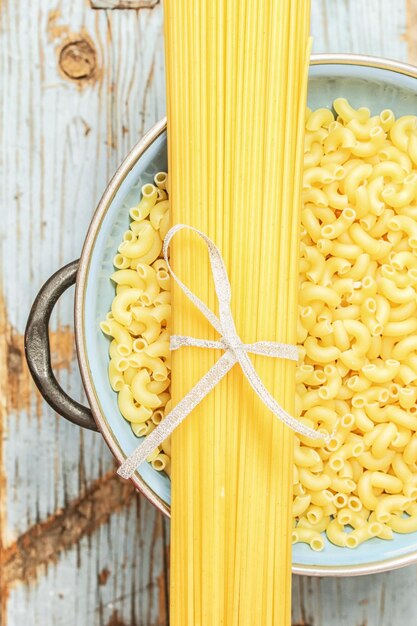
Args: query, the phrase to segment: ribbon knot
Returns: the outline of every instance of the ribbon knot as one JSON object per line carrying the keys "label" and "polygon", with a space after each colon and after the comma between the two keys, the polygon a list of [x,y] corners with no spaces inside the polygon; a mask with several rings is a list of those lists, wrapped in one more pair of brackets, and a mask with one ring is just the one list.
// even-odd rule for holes
{"label": "ribbon knot", "polygon": [[[124,478],[130,478],[138,467],[175,429],[204,398],[216,386],[235,364],[239,364],[247,380],[255,392],[275,416],[295,431],[311,439],[329,441],[331,435],[312,429],[286,412],[271,395],[260,379],[249,357],[249,353],[298,361],[298,351],[296,345],[267,341],[260,341],[249,344],[243,343],[237,332],[230,306],[231,300],[231,288],[225,265],[219,249],[209,237],[197,229],[180,223],[169,230],[164,240],[163,255],[170,273],[184,293],[206,318],[220,335],[220,339],[216,341],[180,335],[172,335],[170,341],[170,349],[175,350],[188,346],[206,349],[219,349],[225,352],[210,369],[179,402],[164,419],[123,463],[117,473]],[[203,239],[208,250],[215,290],[219,304],[219,317],[179,279],[170,266],[168,255],[169,246],[172,239],[177,232],[184,229],[193,231]]]}

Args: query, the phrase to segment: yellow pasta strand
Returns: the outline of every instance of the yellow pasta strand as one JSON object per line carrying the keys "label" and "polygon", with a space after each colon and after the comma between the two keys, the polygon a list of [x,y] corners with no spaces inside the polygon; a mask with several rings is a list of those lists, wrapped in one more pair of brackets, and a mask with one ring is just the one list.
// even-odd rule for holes
{"label": "yellow pasta strand", "polygon": [[[172,223],[184,222],[205,231],[222,250],[232,285],[232,307],[238,330],[245,342],[260,339],[291,342],[296,341],[299,212],[302,168],[302,149],[308,54],[309,2],[235,0],[203,0],[199,2],[167,0],[165,21],[169,155],[169,183]],[[237,366],[172,436],[171,626],[282,625],[290,623],[292,433],[278,422],[251,391]],[[195,238],[182,234],[173,245],[172,260],[176,273],[214,309],[215,301],[206,254]],[[213,351],[186,348],[173,354],[172,398],[175,404],[220,356]],[[294,411],[295,365],[255,356],[254,363],[266,385],[288,411]],[[173,332],[214,339],[213,330],[177,290],[173,289]]]}

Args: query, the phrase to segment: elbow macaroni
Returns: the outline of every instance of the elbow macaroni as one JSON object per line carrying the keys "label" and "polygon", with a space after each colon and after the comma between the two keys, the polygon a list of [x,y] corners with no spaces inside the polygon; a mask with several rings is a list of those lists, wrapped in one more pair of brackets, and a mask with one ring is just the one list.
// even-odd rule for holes
{"label": "elbow macaroni", "polygon": [[[352,548],[374,536],[389,540],[394,532],[415,532],[417,527],[417,322],[415,317],[417,306],[417,116],[406,116],[396,120],[391,110],[372,117],[367,109],[354,110],[345,99],[339,98],[334,103],[338,121],[331,121],[327,111],[320,110],[310,114],[311,131],[321,131],[309,145],[304,188],[310,191],[304,195],[299,324],[302,347],[297,377],[299,418],[329,432],[337,429],[329,444],[321,446],[297,436],[294,461],[297,470],[295,492],[302,486],[307,495],[296,497],[293,513],[296,521],[292,540],[311,543],[315,533],[327,519],[325,529],[328,539],[337,546]],[[321,463],[316,463],[306,450],[314,451],[321,457]]]}
{"label": "elbow macaroni", "polygon": [[[170,359],[168,326],[170,318],[170,282],[165,261],[160,257],[162,241],[169,224],[169,203],[167,197],[167,174],[159,171],[154,178],[155,185],[148,183],[142,187],[142,197],[138,205],[130,210],[132,220],[130,230],[126,232],[114,261],[117,270],[110,276],[117,288],[110,313],[101,324],[102,331],[114,339],[110,345],[109,380],[114,391],[118,393],[118,406],[123,417],[130,423],[133,433],[140,438],[148,435],[163,418],[168,408],[170,377]],[[170,473],[170,443],[168,439],[148,460],[155,470]]]}
{"label": "elbow macaroni", "polygon": [[[298,318],[299,362],[297,373],[296,416],[305,424],[334,435],[328,445],[296,436],[294,458],[293,542],[305,542],[314,550],[324,549],[323,530],[332,544],[352,549],[372,537],[391,539],[393,534],[417,531],[417,278],[417,116],[405,116],[396,120],[391,110],[372,117],[366,108],[355,110],[343,97],[334,101],[337,120],[328,108],[308,113],[306,127],[300,266],[301,285]],[[169,225],[169,206],[165,173],[158,173],[152,183],[144,186],[139,204],[131,210],[132,222],[115,256],[113,280],[117,287],[111,313],[101,325],[102,331],[114,339],[110,346],[109,381],[118,396],[120,410],[137,436],[146,436],[169,411],[170,357],[169,347],[170,279],[160,249]],[[148,460],[154,469],[170,473],[170,443],[168,439]]]}

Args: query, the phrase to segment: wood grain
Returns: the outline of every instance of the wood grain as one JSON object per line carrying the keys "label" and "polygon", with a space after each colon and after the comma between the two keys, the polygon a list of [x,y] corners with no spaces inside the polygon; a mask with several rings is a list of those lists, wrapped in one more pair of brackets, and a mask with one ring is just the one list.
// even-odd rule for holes
{"label": "wood grain", "polygon": [[[78,256],[93,211],[112,173],[135,142],[165,111],[161,3],[156,0],[37,0],[1,0],[0,5],[0,134],[1,138],[0,209],[0,565],[0,626],[168,626],[167,598],[168,524],[144,499],[131,494],[112,478],[113,460],[101,438],[63,421],[47,408],[32,387],[23,358],[22,336],[29,307],[40,285],[55,269]],[[345,580],[294,577],[293,626],[414,626],[417,609],[417,567],[385,574]],[[363,52],[417,62],[417,0],[313,0],[312,27],[315,51]],[[72,338],[72,292],[64,296],[53,316],[52,337],[59,381],[75,397],[82,399],[82,389],[74,358]],[[98,494],[108,488],[105,509]]]}
{"label": "wood grain", "polygon": [[408,50],[408,59],[410,63],[417,64],[417,0],[407,0],[406,23],[406,31],[405,36],[407,44]]}
{"label": "wood grain", "polygon": [[[106,483],[113,490],[104,498],[111,507],[102,517],[97,497],[103,477],[114,471],[113,460],[100,436],[77,428],[57,417],[40,399],[29,380],[22,351],[22,335],[30,305],[40,285],[56,269],[79,255],[88,224],[102,192],[118,164],[147,128],[164,115],[162,7],[137,11],[95,11],[83,0],[68,3],[55,0],[3,0],[0,11],[1,124],[0,247],[0,462],[0,556],[2,563],[1,626],[108,625],[161,626],[167,624],[166,557],[167,532],[161,517],[146,501]],[[57,306],[51,327],[59,381],[75,397],[82,398],[80,379],[73,360],[72,293],[68,293]]]}
{"label": "wood grain", "polygon": [[[137,496],[134,487],[128,482],[124,482],[116,476],[115,471],[111,471],[93,483],[83,495],[46,519],[39,522],[22,534],[17,540],[2,551],[2,577],[3,585],[8,587],[19,582],[28,583],[37,578],[39,572],[42,567],[59,561],[60,555],[79,543],[82,538],[91,536],[101,525],[106,524],[113,513],[127,507]],[[107,573],[102,579],[104,585],[107,581]]]}
{"label": "wood grain", "polygon": [[406,0],[312,0],[312,20],[313,52],[346,52],[360,54],[368,54],[406,60],[407,56],[407,43],[405,38],[406,28]]}
{"label": "wood grain", "polygon": [[92,8],[101,9],[135,9],[152,8],[159,3],[159,0],[90,0]]}

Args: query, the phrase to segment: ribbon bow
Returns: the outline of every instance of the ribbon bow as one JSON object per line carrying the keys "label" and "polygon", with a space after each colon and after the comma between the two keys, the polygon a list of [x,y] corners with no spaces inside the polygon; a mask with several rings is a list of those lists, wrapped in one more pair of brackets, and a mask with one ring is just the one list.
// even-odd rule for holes
{"label": "ribbon bow", "polygon": [[[163,254],[171,275],[185,294],[213,326],[220,335],[220,341],[213,341],[178,335],[171,335],[170,349],[175,350],[185,346],[220,349],[225,352],[212,367],[170,412],[164,419],[123,463],[117,473],[124,478],[130,478],[141,463],[159,446],[222,379],[237,362],[252,388],[274,415],[295,431],[314,440],[322,439],[328,442],[330,435],[311,429],[285,411],[272,396],[261,381],[248,355],[250,353],[298,361],[297,347],[293,345],[268,341],[261,341],[249,344],[243,343],[237,333],[230,306],[231,298],[231,288],[223,259],[219,250],[212,240],[198,229],[180,224],[171,228],[164,239]],[[184,229],[192,231],[199,235],[207,245],[215,289],[219,305],[219,316],[215,315],[176,275],[169,264],[168,251],[171,240],[177,232]]]}

